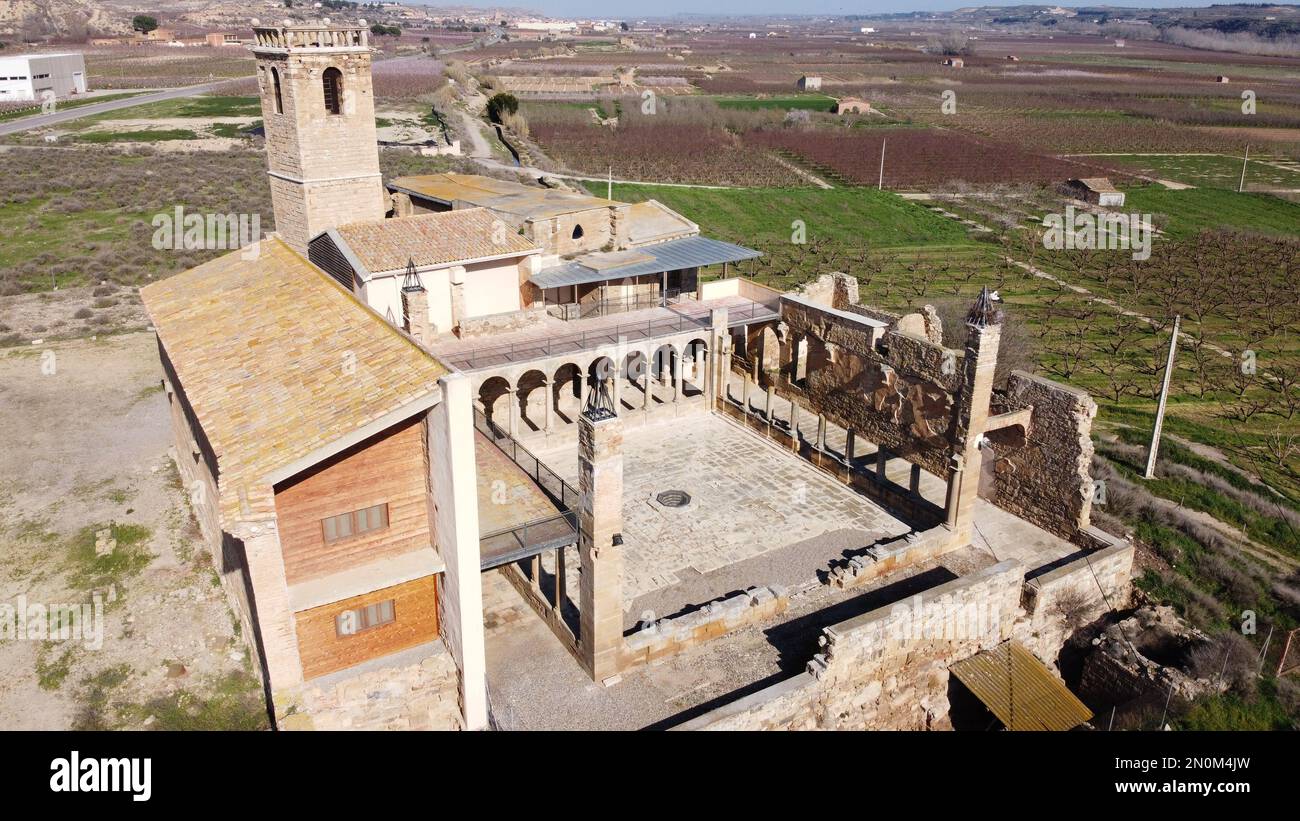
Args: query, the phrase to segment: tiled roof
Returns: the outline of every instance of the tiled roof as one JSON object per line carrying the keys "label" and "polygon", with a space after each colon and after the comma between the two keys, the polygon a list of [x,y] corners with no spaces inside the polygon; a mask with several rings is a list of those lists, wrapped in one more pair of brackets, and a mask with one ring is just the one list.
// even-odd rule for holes
{"label": "tiled roof", "polygon": [[1092,191],[1099,193],[1117,193],[1119,189],[1116,189],[1108,178],[1079,178],[1077,181]]}
{"label": "tiled roof", "polygon": [[448,369],[276,237],[271,238],[141,289],[142,299],[182,390],[217,458],[223,518],[239,519],[241,493],[262,495],[261,486],[268,473],[287,466],[430,393]]}
{"label": "tiled roof", "polygon": [[542,219],[587,210],[619,206],[625,203],[561,190],[543,188],[476,175],[443,173],[395,178],[389,186],[446,203],[463,202],[492,209],[501,213],[514,215],[522,219]]}
{"label": "tiled roof", "polygon": [[371,274],[403,269],[412,261],[419,268],[512,254],[523,254],[539,250],[534,243],[520,235],[486,208],[473,208],[460,210],[425,214],[345,225],[334,229]]}

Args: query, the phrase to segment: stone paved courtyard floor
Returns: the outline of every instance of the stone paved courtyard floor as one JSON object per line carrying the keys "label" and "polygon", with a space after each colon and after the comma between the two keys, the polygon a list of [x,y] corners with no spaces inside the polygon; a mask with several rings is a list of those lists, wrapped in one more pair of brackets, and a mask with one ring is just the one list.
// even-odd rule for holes
{"label": "stone paved courtyard floor", "polygon": [[[625,598],[631,610],[654,604],[647,595],[705,576],[715,579],[713,584],[698,585],[699,603],[745,586],[782,581],[780,568],[769,568],[749,580],[719,571],[778,551],[801,568],[800,577],[810,580],[833,559],[879,540],[907,533],[910,527],[865,498],[780,449],[719,416],[702,414],[626,431],[624,444]],[[538,452],[538,457],[576,486],[577,460],[574,447]],[[689,507],[673,509],[655,503],[655,495],[665,490],[683,490],[692,497]],[[673,612],[651,607],[661,616]]]}

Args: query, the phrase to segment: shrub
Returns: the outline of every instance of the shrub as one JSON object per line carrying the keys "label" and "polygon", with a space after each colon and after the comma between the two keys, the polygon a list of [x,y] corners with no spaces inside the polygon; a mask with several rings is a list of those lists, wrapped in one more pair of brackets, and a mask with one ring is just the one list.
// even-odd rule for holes
{"label": "shrub", "polygon": [[503,116],[517,114],[519,106],[519,100],[512,94],[502,92],[493,95],[488,101],[486,109],[492,122],[502,122]]}
{"label": "shrub", "polygon": [[88,308],[83,307],[76,311],[73,316],[77,319],[88,319],[94,315],[94,312]]}

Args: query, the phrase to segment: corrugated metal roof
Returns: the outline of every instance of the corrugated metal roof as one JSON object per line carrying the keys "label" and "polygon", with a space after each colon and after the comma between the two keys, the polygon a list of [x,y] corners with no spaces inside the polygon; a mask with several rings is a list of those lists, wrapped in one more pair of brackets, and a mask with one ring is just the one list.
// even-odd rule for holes
{"label": "corrugated metal roof", "polygon": [[1043,663],[1016,641],[1009,641],[952,665],[948,669],[1010,730],[1069,730],[1092,718],[1092,713]]}
{"label": "corrugated metal roof", "polygon": [[542,271],[530,278],[532,283],[542,289],[602,281],[616,280],[714,264],[757,258],[762,253],[749,248],[696,235],[653,245],[637,247],[635,251],[652,259],[611,267],[600,265],[601,258],[608,258],[607,254],[592,254]]}

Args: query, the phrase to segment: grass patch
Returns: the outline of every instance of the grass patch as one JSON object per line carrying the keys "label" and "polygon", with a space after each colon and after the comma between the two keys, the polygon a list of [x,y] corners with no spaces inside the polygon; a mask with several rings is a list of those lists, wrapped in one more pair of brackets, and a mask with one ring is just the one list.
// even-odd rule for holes
{"label": "grass patch", "polygon": [[1283,705],[1269,692],[1263,691],[1253,697],[1246,698],[1236,694],[1228,694],[1203,697],[1193,702],[1188,711],[1173,722],[1175,729],[1201,731],[1247,731],[1286,730],[1295,729],[1296,724]]}
{"label": "grass patch", "polygon": [[654,199],[696,221],[704,234],[761,248],[765,244],[790,244],[795,228],[791,221],[800,220],[805,224],[808,242],[825,239],[876,247],[970,244],[965,228],[893,193],[864,188],[844,189],[791,188],[703,189],[639,185],[614,185],[614,199],[633,202]]}
{"label": "grass patch", "polygon": [[87,132],[76,135],[75,139],[79,142],[97,144],[117,142],[153,142],[200,139],[198,134],[192,130],[186,129],[150,129],[144,130],[114,132],[108,131]]}
{"label": "grass patch", "polygon": [[182,690],[136,705],[123,705],[118,712],[123,718],[138,725],[152,715],[155,719],[149,729],[171,731],[216,730],[237,730],[248,731],[270,729],[261,685],[255,677],[243,670],[226,674],[210,682],[211,692],[205,696],[186,690]]}
{"label": "grass patch", "polygon": [[72,725],[72,729],[83,731],[108,730],[116,728],[108,713],[110,700],[113,693],[130,678],[132,671],[131,664],[123,663],[102,670],[82,680],[83,692],[81,696],[81,705]]}
{"label": "grass patch", "polygon": [[836,98],[821,94],[792,94],[769,97],[725,96],[713,97],[719,108],[742,110],[805,110],[825,112],[833,112],[837,104]]}
{"label": "grass patch", "polygon": [[[71,570],[70,581],[77,588],[88,590],[105,587],[111,584],[118,583],[140,572],[153,557],[145,548],[153,533],[149,528],[139,525],[122,525],[112,523],[107,526],[101,524],[84,527],[73,539],[69,551]],[[96,533],[107,528],[117,543],[113,553],[98,557],[95,551]]]}
{"label": "grass patch", "polygon": [[1169,236],[1179,238],[1191,236],[1205,229],[1219,228],[1283,236],[1300,236],[1300,205],[1268,194],[1245,193],[1211,188],[1171,190],[1158,185],[1127,188],[1124,211],[1164,215],[1167,219],[1161,229]]}
{"label": "grass patch", "polygon": [[[1243,162],[1242,158],[1213,154],[1163,155],[1129,155],[1104,158],[1108,162],[1115,162],[1149,176],[1181,182],[1197,186],[1230,190],[1235,192],[1240,181]],[[1293,189],[1300,188],[1300,173],[1255,160],[1247,162],[1246,175],[1247,190],[1252,186]]]}
{"label": "grass patch", "polygon": [[72,664],[75,658],[77,649],[75,645],[69,645],[61,652],[57,652],[57,648],[64,646],[51,642],[46,642],[41,646],[36,659],[35,669],[39,686],[45,690],[56,690],[60,688],[70,672]]}
{"label": "grass patch", "polygon": [[241,138],[249,136],[250,131],[262,125],[261,120],[245,125],[230,123],[216,123],[212,125],[211,130],[214,136],[228,138]]}

